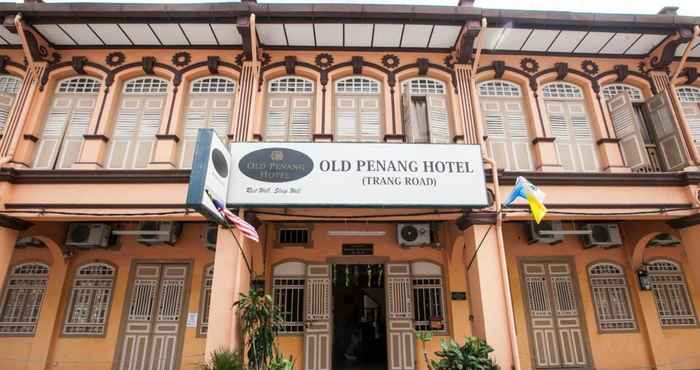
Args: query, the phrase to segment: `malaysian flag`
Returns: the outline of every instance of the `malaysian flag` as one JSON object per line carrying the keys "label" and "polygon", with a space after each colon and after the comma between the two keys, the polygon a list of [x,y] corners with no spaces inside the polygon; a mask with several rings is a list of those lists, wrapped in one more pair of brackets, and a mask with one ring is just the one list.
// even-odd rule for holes
{"label": "malaysian flag", "polygon": [[257,232],[255,228],[244,220],[236,215],[225,207],[223,204],[212,197],[211,199],[214,205],[220,213],[229,223],[233,225],[246,237],[256,242],[259,242],[259,237]]}

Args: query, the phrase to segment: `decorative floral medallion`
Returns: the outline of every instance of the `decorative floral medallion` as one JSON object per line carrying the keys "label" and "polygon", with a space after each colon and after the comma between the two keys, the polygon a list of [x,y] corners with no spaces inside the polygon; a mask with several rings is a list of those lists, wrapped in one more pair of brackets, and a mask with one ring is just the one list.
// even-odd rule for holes
{"label": "decorative floral medallion", "polygon": [[598,73],[599,69],[598,65],[594,62],[591,60],[585,60],[581,63],[581,67],[584,72],[590,75],[594,75]]}
{"label": "decorative floral medallion", "polygon": [[318,54],[315,58],[315,64],[321,68],[325,69],[326,68],[330,67],[333,63],[334,61],[333,56],[327,53],[320,53],[322,54]]}
{"label": "decorative floral medallion", "polygon": [[175,53],[172,58],[172,64],[178,67],[183,67],[191,63],[191,57],[190,53],[183,51],[181,52]]}
{"label": "decorative floral medallion", "polygon": [[125,60],[125,56],[124,53],[120,52],[112,52],[107,55],[107,56],[105,61],[107,65],[114,67],[123,64]]}
{"label": "decorative floral medallion", "polygon": [[400,61],[399,57],[393,54],[388,54],[383,56],[381,61],[384,66],[390,69],[392,69],[398,67],[400,63]]}
{"label": "decorative floral medallion", "polygon": [[520,66],[523,71],[530,73],[534,73],[538,71],[539,69],[539,65],[537,61],[535,59],[531,58],[523,58],[520,62]]}

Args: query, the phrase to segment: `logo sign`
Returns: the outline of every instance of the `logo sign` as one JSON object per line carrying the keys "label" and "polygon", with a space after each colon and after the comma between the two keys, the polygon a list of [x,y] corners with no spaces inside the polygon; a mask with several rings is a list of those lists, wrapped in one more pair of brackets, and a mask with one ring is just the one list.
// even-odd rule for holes
{"label": "logo sign", "polygon": [[215,222],[223,221],[222,217],[213,204],[209,195],[224,203],[227,198],[227,193],[229,185],[231,161],[230,154],[225,145],[212,129],[199,129],[197,139],[188,189],[187,198],[188,207],[193,208]]}
{"label": "logo sign", "polygon": [[228,204],[239,206],[307,207],[446,207],[463,208],[488,206],[481,151],[479,145],[437,144],[316,143],[231,143],[231,179],[228,192]]}

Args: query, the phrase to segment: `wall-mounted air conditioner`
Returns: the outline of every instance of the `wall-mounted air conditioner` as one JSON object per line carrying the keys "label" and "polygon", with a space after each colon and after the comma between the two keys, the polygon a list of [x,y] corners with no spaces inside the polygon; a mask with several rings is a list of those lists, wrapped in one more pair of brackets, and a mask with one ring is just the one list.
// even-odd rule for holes
{"label": "wall-mounted air conditioner", "polygon": [[397,235],[398,243],[402,246],[418,246],[431,244],[431,229],[429,223],[402,223],[397,225]]}
{"label": "wall-mounted air conditioner", "polygon": [[206,234],[206,247],[211,250],[215,250],[216,248],[218,229],[218,225],[216,224],[209,224],[207,225]]}
{"label": "wall-mounted air conditioner", "polygon": [[653,247],[665,247],[676,246],[682,244],[679,238],[672,234],[665,233],[657,236],[651,240],[648,244],[648,246]]}
{"label": "wall-mounted air conditioner", "polygon": [[181,230],[181,225],[179,222],[165,221],[144,221],[139,222],[138,229],[139,233],[136,240],[142,244],[149,245],[163,244],[174,245],[176,242]]}
{"label": "wall-mounted air conditioner", "polygon": [[621,234],[618,224],[610,223],[593,223],[589,224],[584,224],[583,228],[592,232],[588,235],[584,235],[583,238],[585,248],[590,248],[598,246],[609,248],[619,246],[622,244]]}
{"label": "wall-mounted air conditioner", "polygon": [[562,221],[543,221],[538,224],[533,221],[531,221],[526,224],[528,236],[528,243],[531,244],[537,243],[556,244],[562,242],[564,239]]}
{"label": "wall-mounted air conditioner", "polygon": [[66,245],[81,248],[91,248],[95,247],[106,248],[113,244],[112,231],[111,225],[102,223],[69,223],[66,239]]}

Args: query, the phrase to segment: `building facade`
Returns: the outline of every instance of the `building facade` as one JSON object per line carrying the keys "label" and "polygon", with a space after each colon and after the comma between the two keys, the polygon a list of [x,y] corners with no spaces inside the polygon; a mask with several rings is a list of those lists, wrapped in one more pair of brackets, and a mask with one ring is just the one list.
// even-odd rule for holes
{"label": "building facade", "polygon": [[[476,335],[488,341],[501,368],[700,369],[700,225],[700,80],[700,18],[678,16],[669,8],[656,15],[614,15],[480,9],[466,4],[452,7],[383,5],[290,5],[245,3],[192,5],[56,4],[0,4],[4,22],[0,30],[0,369],[190,369],[218,348],[240,348],[239,323],[231,304],[253,285],[270,293],[286,319],[278,345],[303,370],[367,368],[402,370],[427,369],[415,330],[435,332],[426,349],[432,353],[443,338]],[[363,143],[480,145],[493,206],[481,209],[384,207],[250,208],[238,210],[259,229],[260,244],[213,225],[185,204],[196,135],[199,128],[210,128],[227,142],[357,142],[360,157]],[[547,222],[536,228],[525,205],[498,206],[522,175],[546,191]],[[353,348],[352,338],[360,338],[361,349]]]}

